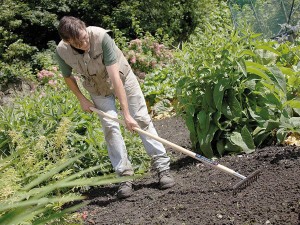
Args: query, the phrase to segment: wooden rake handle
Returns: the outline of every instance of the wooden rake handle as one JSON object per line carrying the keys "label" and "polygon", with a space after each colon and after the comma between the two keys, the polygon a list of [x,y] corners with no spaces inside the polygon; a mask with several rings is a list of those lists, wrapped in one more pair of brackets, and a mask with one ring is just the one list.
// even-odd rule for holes
{"label": "wooden rake handle", "polygon": [[[143,134],[168,146],[182,153],[198,160],[214,168],[218,169],[227,173],[234,176],[238,177],[242,179],[245,179],[246,177],[238,173],[231,169],[226,167],[199,154],[197,154],[180,146],[173,143],[156,135],[154,135],[139,128],[135,127],[134,126],[133,130],[141,134]],[[126,126],[125,122],[102,111],[93,107],[89,107],[92,111],[97,113],[103,117],[108,118],[123,125],[124,126]]]}

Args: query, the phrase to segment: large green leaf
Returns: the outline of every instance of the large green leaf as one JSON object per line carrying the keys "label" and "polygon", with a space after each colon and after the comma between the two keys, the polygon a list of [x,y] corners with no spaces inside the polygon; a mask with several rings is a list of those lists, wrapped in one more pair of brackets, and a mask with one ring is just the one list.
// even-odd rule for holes
{"label": "large green leaf", "polygon": [[220,123],[220,121],[219,121],[221,117],[221,112],[219,111],[215,111],[217,112],[214,112],[212,116],[213,120],[213,121],[215,124],[216,125],[220,128],[219,129],[223,130],[224,128]]}
{"label": "large green leaf", "polygon": [[213,157],[214,154],[213,151],[211,144],[212,141],[214,137],[215,132],[218,130],[218,127],[211,123],[209,125],[209,129],[205,132],[201,132],[199,128],[199,130],[197,130],[198,134],[198,138],[200,146],[200,149],[206,157],[210,158]]}
{"label": "large green leaf", "polygon": [[[244,138],[241,133],[237,132],[233,132],[231,136],[230,137],[230,141],[235,145],[240,146],[238,147],[242,148],[243,152],[247,153],[251,153],[252,152],[256,150],[253,148],[249,148],[246,142],[249,142],[250,144],[249,136],[246,134]],[[246,140],[243,139],[245,138]]]}
{"label": "large green leaf", "polygon": [[265,130],[268,131],[272,131],[279,128],[280,122],[272,119],[268,119],[270,120],[265,121],[264,126]]}
{"label": "large green leaf", "polygon": [[227,101],[228,101],[227,99],[223,99],[221,111],[222,113],[227,119],[232,120],[234,119],[234,116],[229,105]]}
{"label": "large green leaf", "polygon": [[219,80],[215,86],[213,92],[213,99],[216,107],[220,112],[222,108],[222,103],[225,90],[229,88],[230,82],[230,80],[228,79],[221,79],[223,80]]}
{"label": "large green leaf", "polygon": [[199,112],[197,116],[198,126],[199,130],[202,132],[207,132],[209,128],[211,118],[210,117],[209,113],[207,113],[207,112],[203,110]]}
{"label": "large green leaf", "polygon": [[271,80],[267,74],[265,73],[269,71],[268,68],[258,63],[255,63],[250,61],[246,61],[245,63],[246,67],[248,73],[251,73],[257,75],[267,81],[271,82]]}
{"label": "large green leaf", "polygon": [[46,174],[40,176],[24,187],[23,186],[23,190],[29,190],[34,187],[38,185],[44,181],[50,178],[54,175],[56,174],[68,166],[73,163],[81,157],[87,153],[87,152],[88,151],[84,152],[75,157],[72,158],[67,161],[62,163],[60,161],[57,166],[58,167],[55,167],[49,171],[45,173]]}
{"label": "large green leaf", "polygon": [[285,106],[289,106],[293,108],[297,108],[300,109],[300,101],[298,100],[288,100],[290,101],[286,101],[283,105]]}
{"label": "large green leaf", "polygon": [[213,93],[213,91],[211,87],[212,86],[208,86],[205,91],[204,97],[204,101],[205,101],[207,106],[209,106],[211,111],[215,111],[216,107],[214,104]]}
{"label": "large green leaf", "polygon": [[225,150],[224,140],[218,140],[217,143],[216,147],[217,145],[217,150],[220,156],[222,156],[224,154]]}
{"label": "large green leaf", "polygon": [[190,138],[193,146],[195,147],[197,142],[197,135],[195,127],[195,123],[192,115],[191,114],[187,114],[185,117],[185,121],[188,129],[190,133]]}
{"label": "large green leaf", "polygon": [[241,133],[242,137],[248,148],[254,151],[255,150],[255,146],[252,135],[251,134],[247,127],[248,126],[244,126],[241,131]]}
{"label": "large green leaf", "polygon": [[231,110],[232,114],[235,118],[241,118],[242,116],[242,108],[239,102],[236,97],[234,89],[230,88],[232,89],[229,89],[227,93],[228,93],[228,104]]}
{"label": "large green leaf", "polygon": [[225,142],[224,148],[226,152],[231,152],[238,153],[242,152],[242,148],[240,146],[236,145],[231,142],[230,137],[228,138],[230,139],[226,139],[226,144]]}
{"label": "large green leaf", "polygon": [[278,88],[280,88],[285,95],[286,95],[287,90],[286,89],[286,80],[284,75],[280,69],[276,66],[272,66],[268,67],[268,68],[272,75],[273,79],[272,79]]}
{"label": "large green leaf", "polygon": [[281,55],[281,53],[272,47],[268,45],[256,45],[256,47],[255,45],[256,49],[261,49],[272,52],[279,56]]}
{"label": "large green leaf", "polygon": [[198,113],[197,118],[197,128],[196,126],[198,140],[200,148],[200,149],[206,157],[211,158],[213,155],[213,150],[211,146],[211,142],[213,139],[215,133],[218,129],[218,127],[212,123],[211,113],[208,113],[204,111],[202,111]]}
{"label": "large green leaf", "polygon": [[81,200],[85,198],[84,196],[78,196],[72,195],[74,196],[69,196],[57,197],[49,198],[45,197],[43,198],[23,201],[11,204],[4,203],[0,203],[0,212],[3,212],[12,209],[24,207],[27,207],[35,205],[46,205],[52,203],[58,203],[56,202],[64,203],[73,201],[77,200]]}
{"label": "large green leaf", "polygon": [[240,70],[241,70],[245,77],[247,77],[247,71],[245,63],[245,61],[241,60],[235,62],[237,63],[237,64]]}
{"label": "large green leaf", "polygon": [[270,132],[266,131],[266,129],[261,127],[257,127],[253,132],[253,136],[255,145],[258,147],[270,136]]}
{"label": "large green leaf", "polygon": [[262,78],[268,81],[272,81],[271,80],[266,73],[261,70],[258,68],[250,66],[247,66],[247,72],[250,73],[257,75]]}

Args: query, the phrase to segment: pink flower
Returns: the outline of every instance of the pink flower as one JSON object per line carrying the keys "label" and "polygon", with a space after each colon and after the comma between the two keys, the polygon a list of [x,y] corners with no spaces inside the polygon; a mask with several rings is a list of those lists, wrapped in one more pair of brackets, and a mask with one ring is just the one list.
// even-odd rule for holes
{"label": "pink flower", "polygon": [[46,97],[46,93],[44,92],[42,92],[39,97],[39,98]]}
{"label": "pink flower", "polygon": [[45,78],[49,78],[54,77],[54,73],[50,71],[46,70],[41,70],[38,74],[38,78],[41,80]]}
{"label": "pink flower", "polygon": [[135,62],[136,64],[136,57],[132,57],[130,61],[130,62],[134,64]]}
{"label": "pink flower", "polygon": [[159,46],[157,46],[161,49],[165,47],[164,44],[159,44]]}
{"label": "pink flower", "polygon": [[55,87],[57,83],[57,80],[49,80],[48,83],[49,85]]}

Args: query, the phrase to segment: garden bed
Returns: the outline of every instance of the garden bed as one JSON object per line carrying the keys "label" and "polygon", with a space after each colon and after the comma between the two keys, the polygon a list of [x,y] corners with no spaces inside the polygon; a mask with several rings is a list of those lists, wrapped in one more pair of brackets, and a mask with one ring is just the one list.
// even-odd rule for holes
{"label": "garden bed", "polygon": [[[167,148],[172,158],[171,170],[177,183],[173,188],[165,190],[159,190],[155,174],[149,174],[135,182],[135,192],[133,196],[123,200],[117,199],[115,193],[117,189],[116,185],[103,186],[92,189],[87,195],[87,205],[80,210],[80,215],[84,218],[85,224],[201,224],[206,225],[213,224],[224,225],[234,224],[238,225],[247,224],[254,224],[295,225],[300,224],[300,180],[299,176],[300,162],[300,148],[291,146],[279,147],[273,147],[261,148],[251,155],[233,156],[227,156],[217,160],[222,164],[246,176],[257,169],[261,168],[262,172],[257,181],[234,196],[231,187],[240,180],[217,170],[211,169],[199,162]],[[182,121],[176,117],[172,117],[154,122],[160,136],[185,148],[190,148],[188,133]]]}

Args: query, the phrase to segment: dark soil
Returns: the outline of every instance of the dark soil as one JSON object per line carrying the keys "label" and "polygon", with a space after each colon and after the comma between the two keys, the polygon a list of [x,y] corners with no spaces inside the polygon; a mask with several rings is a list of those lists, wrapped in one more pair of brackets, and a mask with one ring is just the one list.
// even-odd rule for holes
{"label": "dark soil", "polygon": [[[265,224],[280,225],[300,225],[300,147],[285,146],[287,147],[269,147],[261,149],[250,155],[228,156],[221,158],[218,162],[246,176],[258,169],[263,169],[256,182],[234,195],[232,191],[232,186],[237,183],[240,179],[218,170],[207,167],[202,163],[194,159],[175,152],[167,147],[168,152],[172,155],[171,171],[178,183],[173,188],[165,190],[159,190],[156,175],[150,174],[135,182],[135,192],[133,196],[123,200],[116,199],[115,193],[117,189],[116,184],[92,189],[88,194],[88,205],[81,209],[86,224],[192,224],[209,225],[213,224],[220,225],[261,225]],[[188,132],[184,124],[180,119],[174,117],[154,122],[160,136],[185,148],[189,149],[191,145],[189,141]]]}

